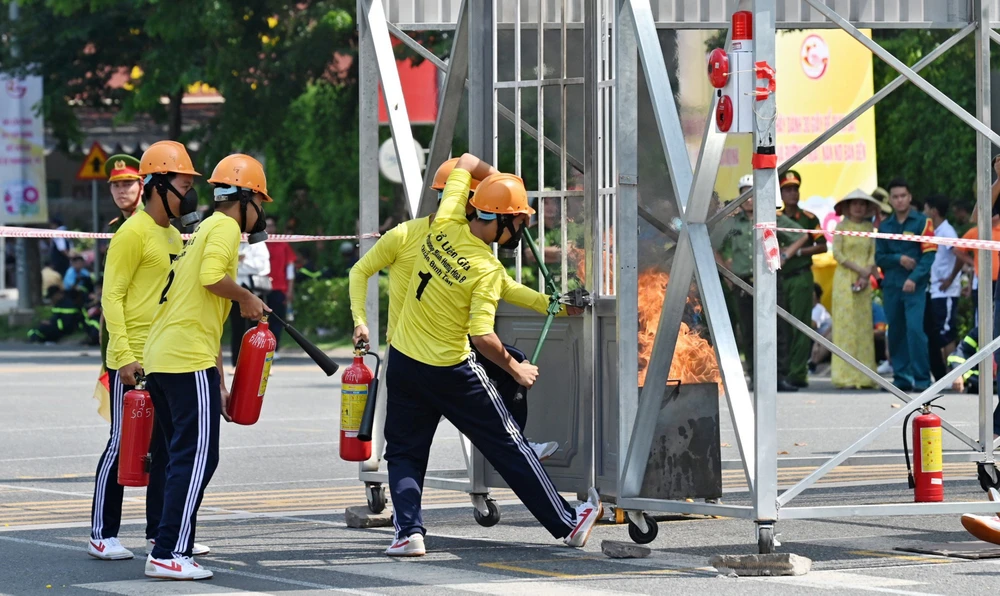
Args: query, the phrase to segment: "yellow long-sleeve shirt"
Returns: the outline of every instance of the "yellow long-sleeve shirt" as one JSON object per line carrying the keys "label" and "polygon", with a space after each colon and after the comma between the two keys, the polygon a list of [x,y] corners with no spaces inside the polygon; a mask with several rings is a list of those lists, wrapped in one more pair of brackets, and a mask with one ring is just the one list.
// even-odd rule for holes
{"label": "yellow long-sleeve shirt", "polygon": [[145,352],[144,367],[147,373],[188,373],[215,367],[223,331],[223,326],[231,307],[231,301],[216,295],[204,287],[217,283],[227,276],[235,280],[238,266],[238,248],[241,238],[240,225],[233,219],[218,211],[201,223],[189,239],[166,279],[161,281],[159,298],[160,304],[151,326]]}
{"label": "yellow long-sleeve shirt", "polygon": [[[367,314],[365,305],[367,280],[384,268],[389,268],[389,305],[386,332],[386,342],[392,344],[392,338],[407,292],[414,264],[421,255],[420,247],[425,241],[430,228],[430,217],[424,217],[399,224],[380,238],[372,248],[352,267],[349,277],[349,285],[351,308],[355,326],[367,324]],[[500,299],[517,306],[546,315],[549,301],[547,296],[517,282],[505,275],[501,281]],[[565,315],[564,305],[558,314]]]}
{"label": "yellow long-sleeve shirt", "polygon": [[107,368],[114,370],[137,361],[143,362],[143,352],[153,318],[172,262],[182,250],[183,244],[180,233],[171,226],[161,227],[145,211],[139,211],[124,222],[113,237],[108,250],[102,297],[102,309],[109,336],[107,352]]}

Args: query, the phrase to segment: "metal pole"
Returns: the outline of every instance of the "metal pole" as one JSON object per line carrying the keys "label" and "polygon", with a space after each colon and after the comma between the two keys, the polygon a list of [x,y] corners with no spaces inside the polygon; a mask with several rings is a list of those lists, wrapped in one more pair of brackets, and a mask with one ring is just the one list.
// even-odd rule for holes
{"label": "metal pole", "polygon": [[[91,180],[92,200],[92,217],[93,229],[95,233],[100,233],[99,224],[98,186],[97,180]],[[95,280],[99,278],[101,271],[100,246],[101,239],[95,239],[94,250],[94,263],[93,268]]]}
{"label": "metal pole", "polygon": [[605,449],[616,455],[617,490],[619,495],[628,447],[629,435],[634,424],[638,403],[638,352],[632,342],[638,338],[638,238],[638,210],[632,206],[638,206],[638,58],[634,23],[626,0],[618,0],[616,75],[617,93],[615,114],[618,177],[617,199],[618,225],[616,239],[619,262],[616,292],[616,328],[618,339],[617,360],[618,380],[617,403],[617,444],[605,443]]}
{"label": "metal pole", "polygon": [[494,130],[492,113],[494,71],[493,60],[495,45],[493,26],[494,12],[493,0],[484,0],[469,3],[467,7],[469,11],[468,79],[469,93],[469,151],[488,162],[493,163]]}
{"label": "metal pole", "polygon": [[424,173],[422,194],[417,216],[421,217],[432,214],[436,209],[437,192],[430,188],[437,169],[451,154],[455,128],[462,100],[464,96],[466,78],[468,71],[468,3],[463,1],[459,11],[454,40],[444,81],[437,120],[435,125],[426,169]]}
{"label": "metal pole", "polygon": [[[990,53],[991,49],[990,2],[986,0],[973,0],[974,19],[978,20],[975,36],[976,52],[976,79],[977,95],[976,115],[986,128],[991,128],[991,86]],[[992,178],[992,168],[990,162],[991,145],[989,138],[977,131],[976,140],[976,180],[978,213],[977,224],[980,238],[991,239],[991,215],[992,211],[990,182]],[[979,440],[984,462],[993,462],[993,434],[991,410],[994,390],[992,366],[979,366]],[[988,290],[991,286],[991,254],[985,250],[979,250],[976,255],[979,267],[979,345],[984,346],[994,338],[993,294]]]}
{"label": "metal pole", "polygon": [[[755,481],[752,497],[757,523],[777,520],[777,465],[776,364],[777,360],[776,339],[776,275],[768,268],[762,242],[754,242],[755,313],[754,336],[755,348],[754,371],[756,415],[755,444]],[[775,60],[776,33],[775,28],[775,0],[753,0],[753,60],[755,64],[765,63],[773,67]],[[776,204],[777,176],[775,169],[754,169],[754,194],[757,207],[754,211],[755,225],[775,223],[775,211],[767,206]],[[775,146],[776,97],[773,93],[764,100],[755,102],[755,123],[752,146],[759,152],[761,148]]]}
{"label": "metal pole", "polygon": [[[601,238],[603,232],[598,216],[600,205],[598,172],[600,137],[600,131],[598,96],[599,92],[600,45],[604,35],[600,27],[599,0],[584,0],[584,198],[584,221],[590,226],[590,233],[585,236],[585,249],[586,285],[595,296],[600,294],[601,271],[603,267],[602,248],[597,239]],[[583,363],[581,385],[584,389],[584,400],[587,406],[583,411],[585,436],[588,462],[586,484],[593,487],[596,483],[596,455],[594,451],[594,442],[597,436],[594,431],[593,422],[595,418],[595,396],[599,388],[593,383],[598,376],[593,372],[597,367],[596,356],[599,352],[597,345],[598,320],[594,308],[585,310],[583,328]]]}
{"label": "metal pole", "polygon": [[[31,309],[33,305],[30,284],[28,239],[18,238],[15,244],[16,266],[16,283],[18,291],[18,309],[24,310]],[[19,9],[17,1],[12,1],[9,6],[9,19],[11,23],[17,22],[19,15]],[[15,37],[11,45],[11,55],[16,59],[19,55],[19,45]],[[19,110],[23,108],[19,102]],[[32,240],[37,244],[38,240]]]}
{"label": "metal pole", "polygon": [[[359,231],[363,235],[377,232],[379,224],[378,213],[379,189],[378,162],[378,123],[379,79],[374,44],[367,19],[358,19],[360,44],[359,53]],[[380,337],[378,275],[369,279],[365,304],[370,337],[377,351]],[[360,464],[361,471],[373,471],[378,470],[384,439],[383,431],[385,411],[385,398],[377,406],[373,437],[372,459]],[[367,253],[375,244],[376,238],[361,238],[359,242],[361,255]],[[363,10],[363,3],[359,0],[358,11]],[[380,389],[386,385],[383,378],[379,384]],[[384,398],[385,390],[379,392]],[[382,369],[384,377],[385,365]]]}
{"label": "metal pole", "polygon": [[382,88],[404,191],[410,216],[416,218],[419,208],[422,179],[413,140],[412,131],[398,70],[396,64],[384,10],[381,0],[360,0],[359,13],[363,14],[366,28],[371,40]]}

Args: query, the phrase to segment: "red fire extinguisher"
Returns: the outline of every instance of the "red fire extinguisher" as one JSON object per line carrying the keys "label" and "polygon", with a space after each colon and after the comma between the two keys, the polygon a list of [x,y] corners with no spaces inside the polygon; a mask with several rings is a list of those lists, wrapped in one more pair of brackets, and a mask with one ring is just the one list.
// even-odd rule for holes
{"label": "red fire extinguisher", "polygon": [[907,443],[907,424],[914,411],[907,415],[903,427],[904,453],[906,457],[909,487],[915,490],[915,502],[939,502],[944,500],[942,441],[942,419],[931,411],[931,402],[922,406],[919,416],[914,418],[912,427],[913,457],[913,468],[910,467],[909,449]]}
{"label": "red fire extinguisher", "polygon": [[227,411],[233,422],[243,425],[253,425],[259,418],[277,341],[268,326],[267,316],[264,316],[255,327],[247,331],[243,337],[230,393],[230,399]]}
{"label": "red fire extinguisher", "polygon": [[[370,426],[376,397],[378,382],[377,377],[380,364],[380,360],[376,352],[366,352],[362,344],[355,347],[353,363],[343,373],[341,381],[342,385],[341,404],[341,421],[339,447],[340,458],[346,461],[367,461],[372,453],[370,429],[362,429],[363,424],[362,419],[367,418]],[[366,354],[376,357],[376,367],[374,372],[363,362]]]}
{"label": "red fire extinguisher", "polygon": [[147,486],[149,478],[149,449],[154,423],[154,408],[149,392],[144,389],[144,381],[140,375],[135,388],[125,393],[123,400],[118,475],[118,482],[121,486],[140,487]]}

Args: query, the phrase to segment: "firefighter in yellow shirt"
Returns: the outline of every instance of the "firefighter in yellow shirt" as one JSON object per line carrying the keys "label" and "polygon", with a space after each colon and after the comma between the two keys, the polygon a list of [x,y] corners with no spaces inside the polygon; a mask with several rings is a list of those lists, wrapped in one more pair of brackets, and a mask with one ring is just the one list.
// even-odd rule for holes
{"label": "firefighter in yellow shirt", "polygon": [[[118,542],[124,488],[117,483],[124,394],[135,386],[142,371],[143,352],[152,319],[159,301],[162,283],[183,246],[180,234],[170,223],[168,212],[180,212],[181,197],[188,192],[196,172],[183,145],[169,140],[153,143],[143,155],[142,163],[167,163],[145,187],[146,209],[132,212],[117,230],[108,249],[102,301],[102,308],[108,331],[107,364],[111,397],[111,435],[98,464],[92,505],[91,528],[88,554],[102,560],[130,559],[134,555]],[[162,510],[166,450],[162,435],[155,431],[150,451],[153,455],[146,501],[147,538],[154,538]],[[129,156],[114,156],[109,173],[117,204],[122,189],[132,192],[131,209],[137,205],[142,188],[140,162]],[[174,186],[178,192],[161,194],[162,182]],[[199,545],[199,555],[209,550]]]}
{"label": "firefighter in yellow shirt", "polygon": [[168,579],[207,579],[213,574],[191,559],[197,513],[206,487],[218,465],[220,415],[224,417],[229,396],[225,387],[220,342],[231,301],[238,301],[243,318],[258,320],[267,308],[261,299],[235,282],[241,233],[248,233],[251,244],[266,239],[262,202],[271,202],[262,165],[250,156],[235,153],[220,161],[209,180],[214,186],[215,212],[198,226],[162,283],[159,304],[144,351],[144,364],[159,426],[170,449],[162,515],[153,549],[147,558],[145,575]]}
{"label": "firefighter in yellow shirt", "polygon": [[[391,343],[392,333],[400,313],[415,261],[420,257],[420,248],[436,215],[432,215],[401,223],[384,234],[350,271],[350,287],[351,309],[355,324],[353,339],[355,346],[360,342],[368,345],[369,337],[365,305],[367,281],[372,276],[389,267],[389,313],[386,331],[387,343]],[[527,421],[527,407],[526,392],[520,390],[514,379],[501,368],[477,354],[522,433]],[[546,315],[550,297],[518,283],[506,276],[502,282],[501,299],[511,304]],[[431,188],[438,191],[440,201],[447,179],[460,158],[453,158],[444,162],[437,170]],[[558,443],[554,441],[539,443],[528,441],[542,462],[558,450]],[[525,361],[526,355],[515,347],[504,344],[505,350],[518,362]],[[474,192],[480,181],[471,180],[470,191]],[[582,310],[569,307],[569,314],[578,314]],[[563,307],[559,315],[567,315],[567,309]]]}
{"label": "firefighter in yellow shirt", "polygon": [[[587,501],[574,508],[562,498],[521,433],[470,346],[469,337],[479,353],[505,370],[519,385],[530,388],[538,375],[537,367],[526,361],[518,362],[507,353],[493,330],[495,310],[506,272],[489,247],[494,242],[505,248],[516,248],[533,209],[529,208],[523,182],[516,176],[499,173],[473,155],[463,155],[450,175],[437,214],[420,248],[388,354],[387,383],[388,393],[385,432],[389,483],[394,509],[395,540],[385,553],[391,556],[419,556],[425,554],[421,494],[431,444],[440,416],[444,416],[482,452],[524,504],[552,535],[572,546],[583,547],[601,510],[600,498],[592,487]],[[471,202],[477,211],[471,223],[465,216],[471,179],[482,179]]]}

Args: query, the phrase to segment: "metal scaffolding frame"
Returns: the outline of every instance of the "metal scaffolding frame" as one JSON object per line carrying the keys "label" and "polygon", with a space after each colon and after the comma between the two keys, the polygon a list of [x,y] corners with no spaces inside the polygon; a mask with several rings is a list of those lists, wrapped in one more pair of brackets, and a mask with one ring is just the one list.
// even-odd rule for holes
{"label": "metal scaffolding frame", "polygon": [[[992,337],[993,300],[989,292],[979,292],[980,351],[916,397],[910,397],[776,305],[776,275],[768,269],[760,242],[754,253],[754,288],[714,261],[708,230],[753,194],[762,206],[775,201],[779,176],[897,88],[910,81],[977,132],[977,204],[990,206],[990,143],[1000,146],[1000,137],[990,129],[990,42],[1000,40],[989,17],[1000,17],[1000,0],[753,0],[754,61],[774,65],[777,28],[840,27],[901,75],[777,168],[754,170],[754,188],[713,215],[708,211],[726,137],[716,127],[711,106],[696,164],[692,170],[657,29],[727,27],[738,0],[708,3],[690,0],[541,0],[523,15],[520,0],[478,0],[474,1],[358,0],[361,80],[361,233],[377,231],[377,145],[378,81],[382,82],[410,213],[415,217],[429,213],[433,204],[425,180],[449,154],[461,98],[468,87],[470,151],[492,162],[498,151],[497,115],[516,123],[517,173],[521,174],[521,131],[561,159],[560,191],[543,191],[544,165],[539,165],[538,201],[557,196],[562,204],[564,249],[566,198],[581,196],[585,208],[587,286],[597,299],[584,322],[585,386],[590,387],[589,481],[597,478],[597,450],[615,448],[618,485],[600,487],[643,533],[647,530],[643,511],[721,515],[754,520],[761,551],[774,549],[774,522],[783,519],[870,515],[903,515],[993,511],[995,503],[909,503],[845,506],[789,506],[793,499],[838,465],[865,460],[857,452],[1000,348],[1000,340]],[[639,498],[685,303],[693,278],[697,283],[715,350],[752,504],[746,506]],[[776,322],[777,316],[845,360],[904,403],[901,408],[832,458],[825,458],[809,476],[779,494],[777,480]],[[637,350],[617,349],[616,445],[596,445],[599,344],[597,314],[614,312],[618,339],[638,336],[638,220],[651,217],[638,205],[638,68],[645,76],[681,225],[653,349],[640,395]],[[563,67],[560,79],[522,80],[518,44],[514,81],[497,81],[497,31],[513,29],[517,45],[524,26],[538,30],[560,29],[584,29],[584,77],[570,80]],[[425,178],[420,176],[390,40],[391,33],[447,73]],[[977,107],[973,117],[917,73],[969,35],[976,36]],[[858,28],[954,28],[958,32],[912,67],[906,67]],[[754,296],[756,351],[753,396],[745,380],[719,274]],[[945,421],[944,428],[970,448],[957,458],[976,461],[996,481],[991,430],[992,366],[980,371],[979,437],[970,437]],[[467,468],[428,476],[427,485],[486,495],[484,459],[463,439]],[[568,153],[565,132],[565,87],[584,85],[584,156],[580,160]],[[447,65],[405,34],[410,30],[455,28],[456,49]],[[563,90],[562,139],[546,138],[541,95],[554,84]],[[756,105],[754,148],[775,145],[775,93]],[[527,86],[539,90],[537,127],[524,121],[519,94]],[[371,484],[385,481],[378,469],[379,436],[372,461],[361,464],[361,480]],[[368,296],[369,328],[378,337],[377,285],[371,280]],[[567,165],[584,173],[583,193],[567,191]],[[980,287],[989,287],[989,253],[979,251]],[[774,225],[775,212],[760,208],[753,211],[757,226]],[[514,110],[497,101],[498,89],[516,89]],[[990,209],[980,208],[978,226],[982,237],[990,228]],[[374,240],[362,240],[362,252],[369,249]],[[386,9],[396,16],[394,24],[386,21]],[[539,66],[543,49],[539,33]],[[378,398],[384,416],[384,396]]]}
{"label": "metal scaffolding frame", "polygon": [[[775,305],[775,274],[767,268],[762,243],[755,243],[753,289],[723,267],[722,274],[755,297],[755,398],[752,402],[743,375],[709,241],[706,215],[725,136],[716,129],[711,109],[692,182],[686,160],[670,158],[687,155],[677,114],[647,0],[626,0],[636,31],[638,49],[653,98],[657,119],[683,223],[661,317],[643,392],[639,399],[618,504],[623,509],[731,515],[755,520],[760,550],[769,552],[774,546],[773,523],[779,519],[891,514],[895,515],[989,511],[996,508],[992,503],[897,504],[793,507],[789,505],[796,496],[925,403],[998,348],[1000,340],[992,338],[992,298],[988,292],[980,292],[980,345],[985,347],[963,365],[949,373],[913,399]],[[753,504],[741,507],[696,504],[637,498],[654,432],[655,415],[660,406],[664,386],[675,347],[679,321],[693,273],[697,277],[732,415]],[[838,355],[905,402],[904,406],[779,496],[777,484],[775,329],[777,315]],[[984,0],[974,0],[966,27],[911,70],[859,31],[857,27],[820,0],[804,0],[817,13],[852,36],[900,73],[899,78],[777,169],[754,169],[754,188],[707,222],[711,224],[725,216],[752,194],[762,206],[776,202],[778,172],[786,170],[904,82],[908,80],[977,131],[978,205],[990,206],[989,142],[1000,145],[1000,137],[990,129],[989,44],[996,35],[989,26],[990,5]],[[976,37],[977,115],[972,116],[915,72],[973,31]],[[980,384],[979,438],[972,439],[948,423],[945,428],[973,449],[984,470],[995,474],[990,409],[993,393],[989,375]],[[754,63],[774,64],[776,0],[753,0]],[[756,105],[754,147],[775,146],[775,93]],[[775,215],[768,209],[754,211],[756,226],[774,225]],[[980,208],[979,229],[988,234],[990,209]],[[636,152],[635,144],[619,148],[619,158],[626,162],[626,152]],[[632,106],[619,105],[619,118],[626,119]],[[980,252],[981,268],[991,256]],[[980,279],[990,287],[984,268]],[[980,374],[993,372],[986,366]]]}

